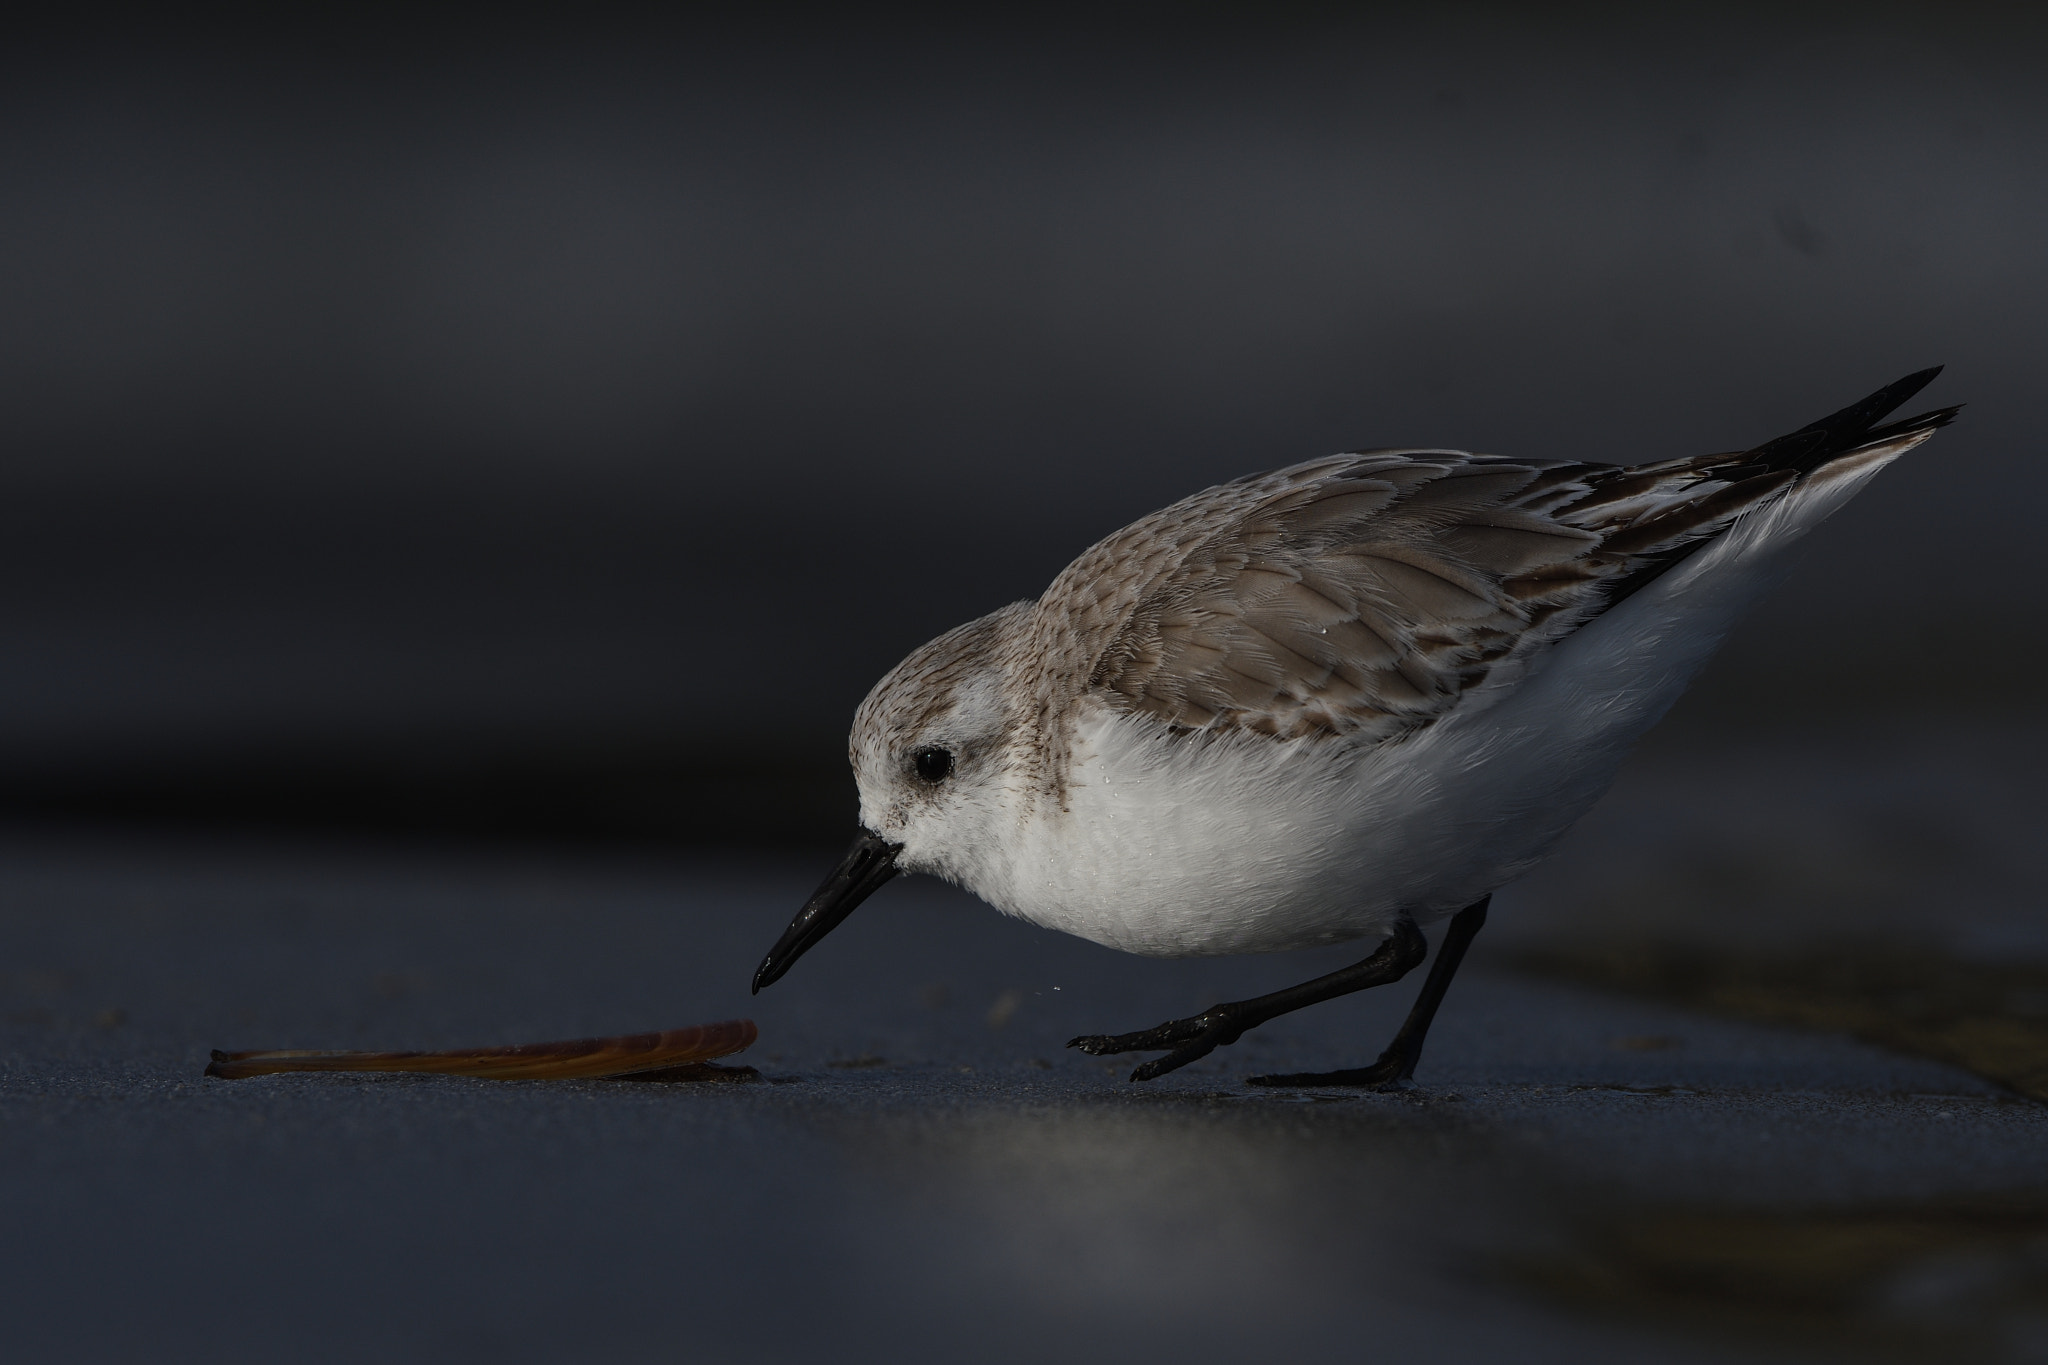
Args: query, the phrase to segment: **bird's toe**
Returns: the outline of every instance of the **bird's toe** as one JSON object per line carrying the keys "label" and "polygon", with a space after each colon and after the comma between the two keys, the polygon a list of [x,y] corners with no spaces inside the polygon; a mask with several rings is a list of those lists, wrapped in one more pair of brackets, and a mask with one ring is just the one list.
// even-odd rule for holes
{"label": "bird's toe", "polygon": [[1066,1045],[1092,1055],[1111,1055],[1134,1051],[1172,1048],[1201,1035],[1203,1031],[1199,1024],[1191,1020],[1168,1021],[1151,1029],[1120,1035],[1086,1035],[1074,1038]]}

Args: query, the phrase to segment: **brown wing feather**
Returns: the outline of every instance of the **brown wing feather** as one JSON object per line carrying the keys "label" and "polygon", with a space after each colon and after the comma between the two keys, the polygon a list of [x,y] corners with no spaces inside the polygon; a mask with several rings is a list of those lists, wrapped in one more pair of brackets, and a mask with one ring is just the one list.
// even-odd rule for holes
{"label": "brown wing feather", "polygon": [[1081,558],[1042,600],[1078,609],[1101,647],[1086,670],[1087,687],[1113,705],[1193,730],[1244,729],[1286,737],[1321,733],[1383,738],[1429,724],[1507,658],[1550,642],[1604,606],[1610,585],[1674,544],[1708,535],[1778,492],[1792,476],[1740,467],[1740,456],[1719,456],[1632,468],[1522,461],[1430,451],[1361,454],[1325,460],[1211,489],[1139,522]]}
{"label": "brown wing feather", "polygon": [[1035,705],[1023,720],[1056,749],[1063,742],[1054,719],[1077,690],[1188,730],[1242,729],[1277,735],[1391,736],[1429,724],[1505,661],[1530,655],[1625,597],[1831,459],[1946,425],[1957,409],[1940,409],[1881,428],[1873,425],[1939,373],[1914,374],[1827,418],[1752,450],[1621,467],[1558,461],[1519,461],[1440,450],[1377,451],[1336,456],[1211,488],[1140,520],[1085,552],[1030,609],[1025,643],[1034,660]]}
{"label": "brown wing feather", "polygon": [[1571,564],[1597,545],[1598,536],[1517,507],[1511,500],[1531,485],[1538,471],[1526,465],[1476,464],[1457,456],[1431,454],[1318,463],[1212,492],[1236,513],[1183,551],[1139,596],[1089,671],[1089,685],[1121,706],[1191,729],[1243,728],[1284,736],[1312,733],[1394,733],[1436,715],[1526,631],[1536,608],[1503,588],[1509,578]]}

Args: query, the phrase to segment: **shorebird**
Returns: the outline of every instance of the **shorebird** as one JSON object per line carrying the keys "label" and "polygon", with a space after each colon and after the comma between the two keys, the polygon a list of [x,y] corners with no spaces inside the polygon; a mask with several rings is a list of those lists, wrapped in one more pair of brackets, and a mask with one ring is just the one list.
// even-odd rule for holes
{"label": "shorebird", "polygon": [[1038,599],[1009,605],[921,646],[876,685],[857,712],[850,739],[862,827],[850,850],[774,945],[752,979],[758,993],[897,872],[935,873],[1020,919],[1138,954],[1169,956],[1272,952],[1365,938],[1378,944],[1361,962],[1299,985],[1128,1034],[1079,1036],[1068,1045],[1096,1055],[1165,1051],[1130,1074],[1144,1082],[1186,1065],[1280,1014],[1404,977],[1428,955],[1422,925],[1451,918],[1407,1021],[1372,1065],[1343,1071],[1251,1077],[1252,1084],[1393,1087],[1409,1084],[1431,1022],[1496,890],[1538,863],[1609,785],[1626,751],[1672,705],[1744,610],[1783,571],[1786,548],[1956,414],[1954,406],[1880,425],[1940,371],[1917,372],[1826,418],[1749,450],[1621,467],[1418,448],[1350,452],[1208,488],[1119,530],[1075,559]]}

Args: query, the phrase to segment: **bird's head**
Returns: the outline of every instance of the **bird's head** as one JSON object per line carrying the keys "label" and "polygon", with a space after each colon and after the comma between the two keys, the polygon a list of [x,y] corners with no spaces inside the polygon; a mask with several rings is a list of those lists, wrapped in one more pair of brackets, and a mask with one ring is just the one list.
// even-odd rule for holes
{"label": "bird's head", "polygon": [[849,752],[860,797],[860,832],[840,864],[808,902],[756,971],[754,991],[774,981],[872,892],[900,871],[927,872],[973,887],[982,864],[999,846],[990,829],[1010,808],[1009,796],[1021,778],[1010,741],[1016,730],[1016,705],[1008,674],[1015,656],[1009,645],[1031,604],[1019,603],[955,629],[919,648],[876,684],[855,715]]}

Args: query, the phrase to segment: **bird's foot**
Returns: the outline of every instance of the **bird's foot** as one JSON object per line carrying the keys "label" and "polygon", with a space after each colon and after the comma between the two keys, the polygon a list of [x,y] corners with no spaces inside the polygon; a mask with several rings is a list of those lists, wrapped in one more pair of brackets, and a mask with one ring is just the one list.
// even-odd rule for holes
{"label": "bird's foot", "polygon": [[1384,1055],[1372,1066],[1321,1073],[1291,1073],[1247,1077],[1247,1084],[1267,1088],[1310,1088],[1333,1087],[1365,1088],[1382,1091],[1394,1091],[1412,1089],[1413,1059],[1389,1053]]}
{"label": "bird's foot", "polygon": [[1067,1046],[1099,1057],[1143,1050],[1174,1049],[1166,1056],[1139,1065],[1129,1077],[1132,1082],[1149,1081],[1201,1058],[1218,1047],[1235,1043],[1249,1025],[1230,1006],[1218,1006],[1192,1018],[1170,1021],[1147,1030],[1119,1035],[1087,1035],[1071,1039]]}

